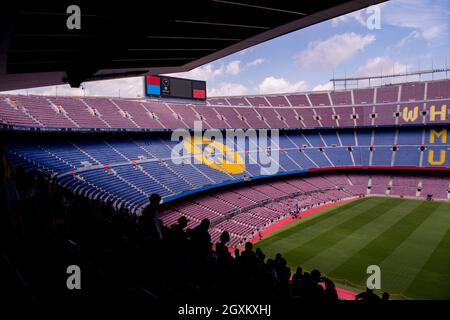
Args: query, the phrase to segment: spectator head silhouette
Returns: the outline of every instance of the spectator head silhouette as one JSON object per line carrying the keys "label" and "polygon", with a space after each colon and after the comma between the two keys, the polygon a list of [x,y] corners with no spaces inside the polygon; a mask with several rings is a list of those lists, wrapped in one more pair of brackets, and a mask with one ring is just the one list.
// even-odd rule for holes
{"label": "spectator head silhouette", "polygon": [[321,281],[321,274],[319,270],[315,269],[311,271],[311,279],[315,282],[317,283]]}
{"label": "spectator head silhouette", "polygon": [[157,208],[159,205],[161,200],[161,196],[158,194],[154,194],[156,193],[149,195],[149,206],[151,206],[153,208]]}
{"label": "spectator head silhouette", "polygon": [[245,245],[245,251],[252,251],[253,249],[253,244],[250,242],[246,242]]}
{"label": "spectator head silhouette", "polygon": [[202,219],[200,223],[200,227],[205,230],[208,230],[210,226],[210,220],[207,218],[203,218],[205,219]]}
{"label": "spectator head silhouette", "polygon": [[303,271],[302,267],[298,266],[296,270],[296,274],[301,275]]}
{"label": "spectator head silhouette", "polygon": [[178,220],[178,224],[182,230],[183,229],[188,226],[188,220],[185,216],[181,216]]}
{"label": "spectator head silhouette", "polygon": [[256,256],[260,263],[263,263],[265,259],[265,255],[262,251],[261,248],[256,248],[255,253]]}
{"label": "spectator head silhouette", "polygon": [[225,244],[230,241],[230,236],[228,231],[223,231],[220,236],[220,242],[223,244]]}

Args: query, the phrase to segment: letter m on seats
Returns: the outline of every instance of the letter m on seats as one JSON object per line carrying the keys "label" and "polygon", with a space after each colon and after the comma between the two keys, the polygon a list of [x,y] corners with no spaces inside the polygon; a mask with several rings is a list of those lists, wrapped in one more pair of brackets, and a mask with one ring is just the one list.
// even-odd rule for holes
{"label": "letter m on seats", "polygon": [[443,129],[440,131],[439,132],[433,129],[431,129],[430,134],[430,144],[435,144],[436,139],[440,139],[443,145],[447,143],[447,129]]}
{"label": "letter m on seats", "polygon": [[403,112],[403,118],[405,122],[415,122],[418,116],[418,106],[416,106],[412,109],[414,110],[410,110],[408,107],[404,107]]}
{"label": "letter m on seats", "polygon": [[[447,140],[447,129],[443,129],[439,132],[433,129],[430,132],[430,144],[435,144],[437,139],[439,139],[442,144],[446,144]],[[446,151],[444,150],[440,150],[439,153],[439,158],[437,161],[435,158],[435,151],[433,150],[429,150],[428,155],[428,160],[429,164],[436,165],[441,165],[445,163],[446,155]]]}

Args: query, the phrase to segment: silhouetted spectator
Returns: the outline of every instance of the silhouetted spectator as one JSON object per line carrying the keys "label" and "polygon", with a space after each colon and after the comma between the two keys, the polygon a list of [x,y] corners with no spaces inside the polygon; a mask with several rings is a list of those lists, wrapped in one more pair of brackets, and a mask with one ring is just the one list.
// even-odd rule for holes
{"label": "silhouetted spectator", "polygon": [[184,242],[187,240],[187,236],[185,230],[183,230],[187,227],[188,223],[188,219],[184,216],[181,216],[177,221],[178,223],[171,226],[170,231],[171,237],[176,243]]}
{"label": "silhouetted spectator", "polygon": [[289,267],[287,267],[287,261],[283,258],[281,258],[278,268],[279,280],[282,281],[289,282],[290,280],[291,275],[291,271]]}
{"label": "silhouetted spectator", "polygon": [[268,259],[267,263],[266,264],[268,270],[272,273],[275,280],[276,281],[278,281],[278,277],[277,272],[275,266],[275,261],[272,259]]}
{"label": "silhouetted spectator", "polygon": [[301,284],[299,288],[299,296],[303,297],[304,298],[311,298],[311,292],[313,291],[312,287],[313,289],[314,284],[311,278],[311,274],[308,272],[304,272],[302,278]]}
{"label": "silhouetted spectator", "polygon": [[378,301],[380,300],[379,296],[374,293],[372,289],[367,288],[365,292],[360,293],[357,295],[356,295],[355,299],[358,300],[370,302]]}
{"label": "silhouetted spectator", "polygon": [[145,238],[149,238],[155,240],[161,240],[163,237],[163,231],[160,222],[157,218],[157,213],[161,199],[161,197],[157,194],[152,194],[149,198],[149,203],[142,212],[142,215],[139,222]]}
{"label": "silhouetted spectator", "polygon": [[237,263],[240,258],[240,252],[238,248],[237,247],[234,251],[234,258]]}
{"label": "silhouetted spectator", "polygon": [[227,246],[228,241],[229,243],[230,237],[228,231],[223,231],[221,235],[220,236],[220,242],[216,244],[216,249],[215,247],[216,254],[220,262],[231,262],[232,257]]}
{"label": "silhouetted spectator", "polygon": [[324,295],[324,290],[320,283],[322,279],[321,278],[321,274],[319,270],[316,269],[311,272],[311,279],[312,283],[311,290],[309,293],[312,299],[317,300],[322,300],[322,299]]}
{"label": "silhouetted spectator", "polygon": [[193,229],[191,235],[192,247],[193,251],[200,257],[204,257],[208,256],[211,251],[211,237],[208,230],[210,225],[210,219],[204,218],[198,226]]}
{"label": "silhouetted spectator", "polygon": [[302,284],[303,274],[303,270],[300,266],[298,267],[297,267],[296,271],[292,277],[291,284],[292,294],[296,296],[299,296],[300,294],[300,289]]}
{"label": "silhouetted spectator", "polygon": [[258,267],[260,267],[264,264],[265,256],[265,255],[260,248],[258,248],[255,250],[255,254],[257,262]]}
{"label": "silhouetted spectator", "polygon": [[253,245],[250,241],[245,243],[245,248],[241,253],[239,261],[240,261],[240,265],[241,269],[246,276],[252,276],[256,270],[257,265],[257,261],[255,253],[253,250]]}
{"label": "silhouetted spectator", "polygon": [[333,302],[338,301],[338,295],[335,286],[334,282],[327,278],[323,278],[323,281],[325,285],[324,297],[324,301],[329,302]]}
{"label": "silhouetted spectator", "polygon": [[277,253],[274,260],[277,265],[279,265],[281,261],[282,257],[281,253]]}

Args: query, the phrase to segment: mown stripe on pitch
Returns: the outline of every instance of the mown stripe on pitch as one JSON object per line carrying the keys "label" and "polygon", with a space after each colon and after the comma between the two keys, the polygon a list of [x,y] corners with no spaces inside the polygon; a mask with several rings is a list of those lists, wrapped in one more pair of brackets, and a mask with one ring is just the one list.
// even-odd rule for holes
{"label": "mown stripe on pitch", "polygon": [[367,210],[354,215],[349,219],[340,223],[326,232],[322,232],[322,230],[318,230],[319,234],[311,240],[296,247],[286,252],[285,256],[288,261],[295,261],[298,263],[303,263],[314,257],[328,248],[329,248],[348,236],[352,233],[373,221],[378,216],[388,213],[390,208],[393,206],[401,204],[404,200],[399,199],[395,199],[395,201],[390,201],[390,199],[385,199],[382,202]]}
{"label": "mown stripe on pitch", "polygon": [[317,236],[318,232],[315,227],[319,223],[322,231],[326,231],[345,219],[350,219],[349,209],[353,209],[353,213],[362,212],[376,205],[376,202],[366,201],[364,199],[360,201],[356,201],[330,211],[306,221],[302,222],[295,226],[274,235],[267,239],[263,240],[256,245],[261,248],[269,257],[274,253],[280,252],[283,253],[290,249],[295,247],[299,244]]}
{"label": "mown stripe on pitch", "polygon": [[384,283],[388,283],[389,287],[392,292],[405,292],[410,285],[419,273],[430,257],[435,249],[443,239],[450,225],[450,215],[448,214],[450,207],[448,204],[440,203],[433,209],[430,205],[429,211],[433,210],[431,214],[421,225],[382,262],[380,266],[382,271]]}
{"label": "mown stripe on pitch", "polygon": [[269,237],[258,242],[258,246],[262,246],[268,249],[272,243],[282,240],[287,240],[290,236],[295,235],[301,230],[307,229],[312,227],[320,222],[324,222],[330,219],[332,220],[337,218],[336,216],[346,211],[350,208],[357,208],[362,206],[366,203],[365,199],[361,199],[344,205],[336,208],[332,208],[329,210],[325,209],[323,212],[319,212],[312,216],[306,218],[306,222],[304,219],[298,220],[298,224],[292,225],[287,229],[270,236]]}
{"label": "mown stripe on pitch", "polygon": [[315,213],[320,215],[313,218],[313,219],[303,222],[298,226],[293,227],[286,230],[282,232],[282,238],[285,238],[293,234],[297,233],[298,229],[302,229],[313,226],[319,223],[327,220],[338,214],[347,210],[351,208],[360,206],[364,204],[366,199],[362,199],[360,200],[351,202],[344,205],[336,208],[332,208],[327,214],[321,215],[320,212]]}
{"label": "mown stripe on pitch", "polygon": [[326,275],[330,272],[355,255],[360,250],[370,242],[374,240],[381,233],[388,229],[388,228],[410,212],[411,210],[420,205],[420,202],[414,201],[408,201],[397,205],[391,205],[390,209],[384,214],[377,217],[369,223],[354,232],[309,260],[304,262],[303,265],[304,269],[309,270],[313,268],[318,268],[322,273]]}
{"label": "mown stripe on pitch", "polygon": [[412,298],[423,299],[441,299],[450,300],[450,230],[447,230],[447,232],[433,252],[431,256],[408,288],[406,290],[404,294]]}
{"label": "mown stripe on pitch", "polygon": [[[423,201],[420,205],[411,211],[405,216],[394,224],[387,230],[381,234],[363,248],[351,258],[330,273],[330,278],[345,279],[351,280],[354,283],[365,285],[365,280],[368,276],[366,272],[367,267],[371,265],[378,265],[388,256],[424,221],[431,215],[432,211],[425,209],[431,204]],[[383,280],[381,285],[383,290],[389,290],[388,283],[383,283]],[[383,270],[381,270],[382,278],[383,279]]]}

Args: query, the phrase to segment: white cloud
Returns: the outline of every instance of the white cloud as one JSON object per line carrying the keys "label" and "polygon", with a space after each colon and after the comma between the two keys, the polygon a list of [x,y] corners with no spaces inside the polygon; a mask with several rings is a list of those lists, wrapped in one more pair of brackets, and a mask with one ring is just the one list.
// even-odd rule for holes
{"label": "white cloud", "polygon": [[226,73],[233,75],[235,75],[239,74],[241,70],[240,67],[241,61],[239,60],[235,60],[230,62],[229,62],[226,67]]}
{"label": "white cloud", "polygon": [[170,76],[175,77],[186,78],[190,79],[206,81],[210,81],[218,77],[223,75],[225,71],[225,67],[221,66],[217,68],[212,64],[206,64],[208,65],[201,66],[189,71],[185,72],[168,74]]}
{"label": "white cloud", "polygon": [[247,89],[244,85],[236,83],[222,83],[217,87],[212,88],[208,91],[208,95],[209,97],[220,96],[235,96],[244,95],[248,93]]}
{"label": "white cloud", "polygon": [[360,10],[356,11],[340,16],[331,19],[331,26],[336,27],[342,23],[346,23],[350,21],[355,21],[363,27],[367,28],[367,22],[373,15],[377,9],[381,14],[381,10],[386,6],[386,3],[379,3]]}
{"label": "white cloud", "polygon": [[353,20],[357,21],[360,25],[365,26],[366,26],[366,21],[363,15],[363,13],[365,9],[361,10],[360,10],[352,12],[348,14],[336,17],[330,20],[333,27],[337,27],[340,23],[344,23],[349,21],[353,19]]}
{"label": "white cloud", "polygon": [[333,85],[332,82],[326,82],[328,83],[320,84],[318,85],[313,88],[312,91],[329,91],[333,89]]}
{"label": "white cloud", "polygon": [[242,61],[238,60],[234,60],[225,65],[221,64],[220,67],[216,67],[215,64],[211,63],[203,66],[198,67],[192,70],[186,72],[167,74],[169,76],[190,79],[206,81],[211,81],[216,79],[227,74],[234,75],[239,74],[241,70],[240,66]]}
{"label": "white cloud", "polygon": [[[381,9],[381,19],[382,25],[388,25],[412,29],[416,32],[416,36],[420,37],[427,41],[430,45],[439,45],[448,40],[448,17],[450,13],[450,8],[447,0],[394,0],[388,2],[376,5]],[[364,27],[366,26],[366,19],[371,15],[364,9],[331,19],[332,26],[335,27],[342,23],[345,23],[354,20]]]}
{"label": "white cloud", "polygon": [[119,88],[120,90],[120,97],[132,97],[143,96],[144,86],[142,77],[133,77],[131,78],[126,78],[111,80],[88,82],[84,84],[86,95],[115,96],[119,95]]}
{"label": "white cloud", "polygon": [[404,64],[397,61],[395,61],[388,57],[379,56],[379,57],[372,58],[367,60],[366,63],[358,68],[355,74],[357,76],[367,76],[384,74],[401,73],[411,70],[411,65]]}
{"label": "white cloud", "polygon": [[246,65],[247,67],[251,67],[256,66],[265,62],[265,59],[261,58],[258,58],[252,61],[247,63]]}
{"label": "white cloud", "polygon": [[393,47],[395,49],[399,49],[403,47],[409,42],[413,39],[416,39],[420,37],[420,33],[418,31],[414,30],[413,31],[409,33],[409,34],[398,41]]}
{"label": "white cloud", "polygon": [[257,86],[257,90],[259,94],[283,93],[290,92],[297,92],[304,91],[308,89],[308,84],[304,81],[300,81],[295,83],[291,83],[283,78],[276,78],[272,76],[266,78]]}
{"label": "white cloud", "polygon": [[323,41],[314,41],[309,43],[307,48],[296,56],[296,59],[300,66],[304,67],[326,69],[324,70],[335,68],[342,63],[352,57],[367,46],[375,41],[375,36],[370,34],[364,36],[351,32],[352,33],[347,33],[335,35]]}
{"label": "white cloud", "polygon": [[57,95],[64,96],[82,96],[84,91],[80,88],[72,88],[68,85],[60,85],[56,86],[52,86],[38,87],[32,88],[7,91],[1,92],[7,94],[38,95],[53,96]]}
{"label": "white cloud", "polygon": [[52,96],[56,95],[61,96],[99,96],[118,97],[120,92],[120,96],[130,98],[143,97],[143,81],[142,77],[134,77],[130,78],[126,78],[86,82],[79,88],[72,88],[68,85],[49,86],[18,90],[9,91],[9,93],[25,94],[46,95]]}
{"label": "white cloud", "polygon": [[429,43],[433,45],[440,44],[448,41],[448,19],[450,12],[448,2],[447,0],[435,0],[431,1],[423,0],[397,0],[386,3],[386,10],[383,10],[381,15],[383,23],[398,27],[409,28],[417,31],[417,34]]}

